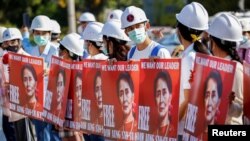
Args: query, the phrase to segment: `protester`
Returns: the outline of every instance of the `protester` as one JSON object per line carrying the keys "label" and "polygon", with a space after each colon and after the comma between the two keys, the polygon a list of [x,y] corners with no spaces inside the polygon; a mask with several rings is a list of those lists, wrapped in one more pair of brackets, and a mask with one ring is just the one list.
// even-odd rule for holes
{"label": "protester", "polygon": [[80,15],[82,16],[80,16],[78,21],[80,25],[78,27],[78,32],[82,37],[82,34],[86,27],[88,23],[93,22],[97,21],[96,20],[95,15],[94,17],[93,13],[89,12],[85,12]]}
{"label": "protester", "polygon": [[[34,129],[34,127],[32,124],[30,119],[25,116],[12,111],[9,111],[9,109],[5,109],[7,110],[6,113],[9,113],[9,121],[13,122],[15,131],[14,130],[15,136],[15,138],[21,141],[25,141],[29,140],[34,141],[36,140]],[[8,52],[12,52],[24,55],[28,55],[29,57],[29,54],[25,52],[22,48],[22,36],[20,31],[16,28],[7,28],[3,33],[2,38],[3,36],[3,42],[5,46],[4,48],[5,52],[5,55],[8,55]],[[2,67],[4,67],[4,71],[6,80],[5,84],[7,85],[6,88],[6,93],[9,94],[9,75],[9,68],[8,64],[6,64]],[[11,134],[12,139],[14,138]],[[9,133],[5,134],[8,135],[8,134]],[[9,138],[8,136],[7,139]]]}
{"label": "protester", "polygon": [[[31,27],[32,35],[33,35],[36,46],[28,49],[31,51],[29,51],[32,56],[41,57],[44,59],[44,81],[45,79],[44,86],[44,98],[47,89],[48,81],[48,74],[52,55],[58,56],[58,51],[53,45],[52,46],[50,41],[51,37],[52,26],[51,25],[51,21],[47,16],[43,15],[38,15],[32,20]],[[42,121],[34,119],[33,122],[35,124],[37,136],[38,140],[47,141],[53,140],[58,141],[62,140],[59,137],[58,132],[54,127],[53,125],[44,121]]]}
{"label": "protester", "polygon": [[242,28],[238,19],[234,16],[233,15],[224,13],[215,18],[209,27],[208,32],[210,36],[210,49],[213,55],[217,57],[223,58],[227,60],[231,60],[236,62],[237,63],[234,78],[233,86],[229,101],[229,109],[226,120],[225,124],[243,124],[242,118],[243,110],[243,66],[239,56],[236,50],[239,44],[242,39]]}
{"label": "protester", "polygon": [[98,22],[90,22],[86,27],[82,35],[82,37],[85,41],[86,47],[89,54],[89,57],[87,59],[105,60],[109,58],[105,55],[105,53],[106,51],[103,44],[103,38],[101,33],[103,26],[103,24]]}
{"label": "protester", "polygon": [[126,61],[127,59],[127,55],[130,48],[127,44],[130,40],[123,30],[121,28],[121,22],[118,20],[113,19],[105,23],[102,30],[104,45],[107,51],[107,54],[110,60],[111,59],[115,58],[118,61]]}
{"label": "protester", "polygon": [[55,20],[51,19],[52,30],[51,33],[51,44],[57,49],[58,49],[60,44],[59,43],[60,39],[61,29],[60,24]]}
{"label": "protester", "polygon": [[[83,46],[84,41],[80,39],[81,37],[81,36],[75,33],[71,33],[67,35],[60,41],[59,52],[59,56],[62,58],[71,62],[77,62],[82,60],[82,56],[84,51]],[[68,130],[61,130],[60,133],[60,137],[61,137],[63,141],[82,141],[82,135],[78,132],[76,132]]]}
{"label": "protester", "polygon": [[130,6],[126,8],[121,17],[121,28],[126,30],[125,31],[125,32],[128,36],[135,44],[137,46],[132,47],[129,52],[128,55],[128,59],[132,59],[139,60],[139,59],[153,57],[151,56],[162,58],[170,58],[171,56],[168,50],[164,48],[160,45],[154,41],[151,40],[148,36],[146,32],[150,27],[149,21],[146,16],[144,11],[141,9],[137,7],[133,6]]}
{"label": "protester", "polygon": [[206,10],[201,4],[196,2],[192,2],[184,7],[179,14],[176,14],[177,24],[177,32],[179,39],[179,40],[184,47],[184,51],[182,52],[181,59],[182,57],[181,66],[181,77],[180,90],[179,111],[179,119],[178,132],[179,140],[182,140],[182,136],[184,129],[185,115],[188,102],[189,92],[191,87],[189,81],[189,79],[191,75],[191,71],[193,71],[196,52],[198,52],[206,54],[210,54],[209,50],[201,43],[200,36],[204,31],[208,29],[208,14]]}
{"label": "protester", "polygon": [[241,60],[245,60],[248,63],[250,63],[250,18],[243,18],[238,20],[240,21],[242,27],[242,31],[243,39],[240,44],[239,48],[237,49],[238,53],[241,58]]}

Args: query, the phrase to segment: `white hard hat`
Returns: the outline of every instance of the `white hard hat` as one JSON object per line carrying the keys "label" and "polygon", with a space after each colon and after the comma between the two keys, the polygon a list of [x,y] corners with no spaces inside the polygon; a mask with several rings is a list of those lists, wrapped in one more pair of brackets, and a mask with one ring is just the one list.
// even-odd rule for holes
{"label": "white hard hat", "polygon": [[177,21],[188,27],[192,29],[201,30],[207,30],[208,28],[208,24],[209,18],[208,14],[206,10],[201,4],[196,2],[192,2],[184,7],[179,14],[176,14]]}
{"label": "white hard hat", "polygon": [[130,26],[140,23],[148,21],[148,20],[144,11],[140,8],[134,6],[130,6],[126,8],[121,17],[121,21],[122,25],[121,28],[123,29]]}
{"label": "white hard hat", "polygon": [[32,19],[31,30],[48,31],[51,31],[52,29],[51,22],[50,18],[44,15],[40,15],[36,16],[33,20]]}
{"label": "white hard hat", "polygon": [[4,42],[3,41],[3,32],[7,29],[4,27],[0,27],[0,43]]}
{"label": "white hard hat", "polygon": [[242,27],[242,31],[250,31],[250,18],[243,18],[239,19],[240,22]]}
{"label": "white hard hat", "polygon": [[103,26],[103,24],[99,22],[92,22],[88,23],[85,29],[82,34],[82,38],[85,40],[96,41],[102,42],[103,40],[102,33],[101,33]]}
{"label": "white hard hat", "polygon": [[116,9],[112,11],[108,14],[107,21],[115,19],[116,20],[121,20],[121,18],[123,11],[119,9]]}
{"label": "white hard hat", "polygon": [[92,13],[88,12],[83,12],[85,13],[82,13],[79,19],[80,22],[91,22],[96,21],[95,17]]}
{"label": "white hard hat", "polygon": [[242,28],[240,24],[240,23],[236,17],[231,14],[229,14],[223,13],[214,19],[209,28],[208,31],[209,34],[220,39],[228,41],[233,41],[237,42],[238,41],[242,41]]}
{"label": "white hard hat", "polygon": [[3,33],[3,42],[6,41],[13,40],[14,39],[18,39],[22,40],[22,36],[20,30],[16,28],[7,28]]}
{"label": "white hard hat", "polygon": [[82,40],[80,35],[76,33],[71,33],[67,35],[60,41],[60,45],[61,44],[67,49],[71,52],[79,56],[83,56],[84,48],[83,49],[84,45],[84,40]]}
{"label": "white hard hat", "polygon": [[121,29],[121,22],[118,20],[109,20],[111,21],[107,21],[104,25],[102,29],[102,34],[108,36],[108,37],[112,37],[117,39],[126,41],[130,41],[129,37],[126,35],[123,29]]}
{"label": "white hard hat", "polygon": [[52,33],[60,34],[61,32],[61,28],[59,24],[56,20],[51,19],[52,31]]}

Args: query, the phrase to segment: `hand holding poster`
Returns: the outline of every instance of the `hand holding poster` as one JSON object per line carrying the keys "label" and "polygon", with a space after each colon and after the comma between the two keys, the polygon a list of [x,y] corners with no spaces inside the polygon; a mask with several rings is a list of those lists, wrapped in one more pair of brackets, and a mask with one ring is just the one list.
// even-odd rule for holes
{"label": "hand holding poster", "polygon": [[243,78],[244,80],[244,84],[243,88],[244,86],[243,92],[244,90],[243,98],[244,96],[243,101],[243,114],[244,112],[243,119],[243,123],[246,125],[250,125],[250,113],[249,109],[250,103],[250,86],[249,88],[250,80],[250,64],[249,64],[245,62],[243,64],[244,69],[243,67],[244,72],[243,70],[244,74],[243,72],[244,76]]}
{"label": "hand holding poster", "polygon": [[179,92],[180,84],[180,59],[157,59],[152,62],[148,59],[141,59],[140,78],[140,83],[139,106],[139,112],[138,127],[140,138],[138,139],[142,141],[145,140],[177,140],[177,135],[178,113]]}
{"label": "hand holding poster", "polygon": [[46,120],[55,124],[61,127],[63,126],[63,124],[65,117],[66,109],[68,94],[69,85],[71,70],[70,66],[70,62],[64,60],[58,57],[52,56],[50,70],[49,77],[48,86],[45,97],[44,111],[43,115]]}
{"label": "hand holding poster", "polygon": [[[197,53],[196,56],[194,69],[195,71],[193,75],[193,81],[191,84],[191,88],[189,98],[189,102],[186,113],[183,137],[183,140],[187,141],[194,139],[201,139],[205,141],[207,140],[207,131],[208,125],[219,124],[224,124],[226,118],[229,105],[229,95],[231,94],[236,64],[236,62],[230,61],[223,59],[211,56],[209,56]],[[204,77],[198,77],[202,75]]]}
{"label": "hand holding poster", "polygon": [[101,60],[84,60],[83,63],[83,82],[89,82],[87,83],[83,83],[83,100],[82,105],[83,111],[82,117],[83,115],[83,131],[87,133],[103,135],[103,103],[102,84],[103,86],[101,75],[101,70],[100,72],[101,66]]}
{"label": "hand holding poster", "polygon": [[[44,73],[43,66],[43,59],[41,58],[29,56],[13,53],[9,53],[9,57],[10,77],[9,89],[10,93],[10,108],[11,110],[28,116],[33,118],[42,119],[43,105],[44,82],[43,73]],[[19,70],[21,71],[16,71]]]}
{"label": "hand holding poster", "polygon": [[103,112],[104,122],[103,120],[104,126],[104,137],[109,138],[121,140],[137,140],[138,111],[139,77],[139,62],[118,62],[111,65],[107,62],[103,63],[101,68],[102,72],[103,98]]}
{"label": "hand holding poster", "polygon": [[77,130],[81,130],[82,122],[82,94],[83,80],[82,78],[83,62],[72,62],[71,65],[71,75],[69,87],[69,92],[67,102],[66,114],[65,121],[65,127],[70,129]]}

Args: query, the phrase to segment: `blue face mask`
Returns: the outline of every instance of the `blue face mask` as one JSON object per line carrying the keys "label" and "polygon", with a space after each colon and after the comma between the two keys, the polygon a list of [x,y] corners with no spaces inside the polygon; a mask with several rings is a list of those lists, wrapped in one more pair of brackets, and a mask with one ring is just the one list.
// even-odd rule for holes
{"label": "blue face mask", "polygon": [[242,39],[241,44],[243,44],[247,42],[248,41],[248,37],[247,36],[243,36],[243,41]]}
{"label": "blue face mask", "polygon": [[146,33],[144,27],[140,27],[140,28],[135,29],[129,32],[128,31],[129,38],[137,44],[139,44],[145,41],[146,37]]}
{"label": "blue face mask", "polygon": [[39,46],[44,46],[48,43],[50,36],[45,36],[35,35],[34,38],[34,42]]}

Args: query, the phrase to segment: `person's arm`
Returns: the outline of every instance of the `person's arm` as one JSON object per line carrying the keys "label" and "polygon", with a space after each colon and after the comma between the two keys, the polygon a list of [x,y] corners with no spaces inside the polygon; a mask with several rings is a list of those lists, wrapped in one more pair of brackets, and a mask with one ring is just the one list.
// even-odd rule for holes
{"label": "person's arm", "polygon": [[190,90],[189,89],[185,89],[184,92],[184,101],[180,104],[179,111],[179,121],[183,119],[186,112],[187,107],[188,103],[189,93]]}
{"label": "person's arm", "polygon": [[[189,94],[191,87],[190,82],[191,72],[193,72],[193,70],[195,54],[191,54],[185,58],[182,59],[181,66],[181,76],[180,91],[183,91],[183,93],[179,93],[184,95],[180,95],[179,113],[179,120],[182,120],[185,114],[187,107],[189,99]],[[194,74],[192,74],[192,77],[194,77]]]}
{"label": "person's arm", "polygon": [[237,63],[236,70],[234,78],[233,87],[232,91],[234,92],[235,96],[235,97],[229,106],[229,110],[228,112],[229,116],[238,117],[242,115],[243,109],[243,84],[244,86],[243,81],[243,66],[241,64]]}
{"label": "person's arm", "polygon": [[23,38],[22,43],[23,49],[28,53],[30,53],[33,47],[33,46],[30,41],[30,34],[27,27],[24,27],[21,29]]}

